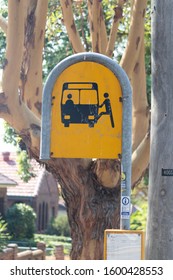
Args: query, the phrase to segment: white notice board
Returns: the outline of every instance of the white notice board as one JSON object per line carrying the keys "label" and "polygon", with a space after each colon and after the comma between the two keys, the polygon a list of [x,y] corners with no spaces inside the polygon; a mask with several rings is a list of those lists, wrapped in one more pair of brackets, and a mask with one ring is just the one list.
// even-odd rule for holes
{"label": "white notice board", "polygon": [[139,230],[115,230],[111,229],[113,230],[105,230],[104,235],[104,259],[107,260],[140,260],[144,259],[144,232]]}

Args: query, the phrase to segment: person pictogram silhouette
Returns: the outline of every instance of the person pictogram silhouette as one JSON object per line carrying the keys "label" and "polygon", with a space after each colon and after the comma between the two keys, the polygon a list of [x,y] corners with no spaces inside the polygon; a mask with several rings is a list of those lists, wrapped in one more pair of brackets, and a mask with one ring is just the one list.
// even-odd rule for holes
{"label": "person pictogram silhouette", "polygon": [[67,100],[65,104],[70,107],[73,107],[74,105],[74,103],[72,99],[70,98],[72,98],[72,94],[69,93],[67,96],[68,99]]}
{"label": "person pictogram silhouette", "polygon": [[104,93],[104,95],[105,99],[101,105],[99,105],[99,108],[103,108],[101,107],[105,106],[105,111],[102,112],[98,115],[97,120],[103,115],[109,115],[110,117],[111,124],[114,129],[114,121],[112,113],[111,105],[110,100],[108,97],[109,97],[109,94],[108,93]]}

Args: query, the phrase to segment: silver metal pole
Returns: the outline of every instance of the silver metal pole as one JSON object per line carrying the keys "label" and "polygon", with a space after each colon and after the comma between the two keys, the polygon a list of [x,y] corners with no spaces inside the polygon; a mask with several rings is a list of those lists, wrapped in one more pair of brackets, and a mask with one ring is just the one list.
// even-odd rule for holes
{"label": "silver metal pole", "polygon": [[127,80],[126,82],[127,88],[125,87],[123,91],[123,130],[122,151],[121,172],[121,198],[120,227],[122,229],[126,229],[126,230],[130,229],[130,222],[131,200],[130,198],[131,194],[131,165],[132,143],[132,96],[131,91],[130,84]]}

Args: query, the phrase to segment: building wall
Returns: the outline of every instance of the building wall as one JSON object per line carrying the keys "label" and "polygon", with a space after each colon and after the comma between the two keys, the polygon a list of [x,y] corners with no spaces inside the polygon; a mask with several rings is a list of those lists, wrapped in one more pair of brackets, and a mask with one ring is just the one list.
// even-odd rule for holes
{"label": "building wall", "polygon": [[47,228],[48,225],[52,218],[57,216],[58,212],[58,190],[55,183],[54,187],[48,188],[45,184],[41,185],[40,189],[38,193],[35,197],[22,197],[18,196],[12,197],[8,196],[8,208],[17,203],[24,203],[32,207],[35,212],[37,216],[36,221],[36,228],[38,232],[44,232]]}
{"label": "building wall", "polygon": [[53,217],[56,217],[58,213],[58,193],[56,192],[52,193],[39,193],[39,195],[37,197],[37,219],[37,228],[39,232],[41,232],[45,230]]}
{"label": "building wall", "polygon": [[32,207],[36,213],[36,208],[33,206],[35,206],[34,197],[29,197],[25,198],[27,197],[13,196],[8,196],[7,202],[7,206],[8,208],[12,206],[17,203],[24,203]]}
{"label": "building wall", "polygon": [[4,216],[7,208],[7,188],[5,187],[0,187],[0,215],[3,216]]}
{"label": "building wall", "polygon": [[39,182],[39,187],[37,193],[37,213],[38,217],[37,222],[37,227],[39,232],[43,232],[47,227],[49,223],[53,217],[57,216],[58,212],[58,200],[59,202],[58,189],[57,183],[56,181],[52,175],[46,171],[45,171],[40,175]]}

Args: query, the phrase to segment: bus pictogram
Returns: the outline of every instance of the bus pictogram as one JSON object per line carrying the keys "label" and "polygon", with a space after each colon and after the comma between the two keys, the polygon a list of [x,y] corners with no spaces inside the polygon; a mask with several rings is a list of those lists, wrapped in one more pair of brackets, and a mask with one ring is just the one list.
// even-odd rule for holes
{"label": "bus pictogram", "polygon": [[[61,120],[65,127],[69,127],[70,124],[87,124],[91,127],[93,127],[103,115],[109,115],[110,117],[111,125],[114,129],[114,123],[109,95],[106,91],[104,94],[104,101],[99,105],[99,99],[98,84],[94,82],[65,82],[62,87],[61,108]],[[99,113],[99,108],[103,108],[103,112]]]}

